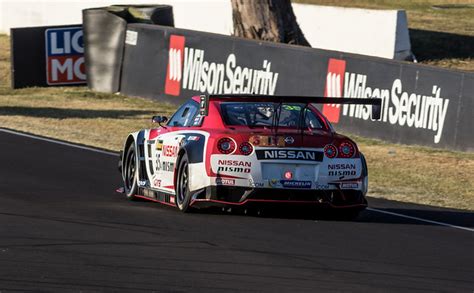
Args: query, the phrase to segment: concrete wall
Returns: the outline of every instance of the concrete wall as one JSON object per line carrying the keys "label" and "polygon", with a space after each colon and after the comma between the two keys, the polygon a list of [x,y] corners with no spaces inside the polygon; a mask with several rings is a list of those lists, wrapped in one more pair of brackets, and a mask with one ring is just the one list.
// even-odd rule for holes
{"label": "concrete wall", "polygon": [[[393,58],[396,51],[410,51],[410,45],[406,21],[406,16],[404,11],[391,10],[374,10],[338,7],[311,5],[294,5],[295,14],[302,30],[313,48],[317,48],[331,50],[388,58]],[[405,29],[405,34],[401,31],[397,34],[397,24],[401,30]]]}
{"label": "concrete wall", "polygon": [[[348,52],[381,57],[402,59],[410,50],[410,45],[405,12],[394,10],[371,10],[333,7],[298,4],[294,3],[294,10],[298,21],[309,42],[315,48]],[[85,0],[81,1],[75,0],[65,1],[43,0],[0,0],[0,33],[8,33],[11,27],[41,26],[46,25],[75,24],[82,22],[81,10],[85,8],[107,6],[113,4],[129,4],[135,2],[128,0],[103,1]],[[159,0],[142,0],[136,3],[145,4],[169,4],[174,6],[175,27],[229,35],[232,31],[232,12],[230,1],[222,0]]]}

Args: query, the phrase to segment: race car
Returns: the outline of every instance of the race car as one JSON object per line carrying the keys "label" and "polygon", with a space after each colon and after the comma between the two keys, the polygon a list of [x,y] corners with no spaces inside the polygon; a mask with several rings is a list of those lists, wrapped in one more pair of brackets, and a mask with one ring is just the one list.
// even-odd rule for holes
{"label": "race car", "polygon": [[204,95],[192,97],[175,112],[170,119],[164,116],[155,116],[151,119],[158,124],[156,128],[141,130],[130,134],[125,141],[120,157],[119,167],[124,183],[123,191],[130,200],[141,198],[176,207],[184,213],[192,209],[214,206],[231,207],[255,204],[295,204],[321,206],[346,210],[352,213],[362,210],[367,206],[366,194],[368,186],[368,174],[366,160],[353,140],[336,132],[332,126],[315,105],[323,103],[336,104],[366,104],[367,109],[372,108],[372,119],[380,119],[381,99],[372,99],[238,95]]}

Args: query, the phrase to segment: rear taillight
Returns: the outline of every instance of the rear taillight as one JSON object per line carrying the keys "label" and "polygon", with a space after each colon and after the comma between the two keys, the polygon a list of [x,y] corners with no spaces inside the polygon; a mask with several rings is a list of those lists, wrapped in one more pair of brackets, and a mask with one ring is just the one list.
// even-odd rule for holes
{"label": "rear taillight", "polygon": [[246,142],[242,142],[244,143],[241,143],[239,149],[241,153],[241,154],[246,155],[246,156],[251,154],[253,151],[253,147],[250,143]]}
{"label": "rear taillight", "polygon": [[220,152],[224,154],[230,154],[234,152],[236,148],[236,144],[235,141],[230,138],[225,137],[218,140],[217,147]]}
{"label": "rear taillight", "polygon": [[339,146],[339,157],[346,158],[350,158],[354,156],[355,152],[355,147],[352,143],[345,141],[347,142],[342,142]]}
{"label": "rear taillight", "polygon": [[334,145],[330,144],[324,147],[324,152],[326,156],[326,157],[330,158],[334,158],[336,157],[338,153],[337,149]]}

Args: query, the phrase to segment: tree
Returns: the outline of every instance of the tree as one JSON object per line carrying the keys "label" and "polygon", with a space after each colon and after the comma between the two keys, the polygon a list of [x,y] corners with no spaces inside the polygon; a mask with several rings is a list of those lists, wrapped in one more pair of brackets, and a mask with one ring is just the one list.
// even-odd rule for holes
{"label": "tree", "polygon": [[304,36],[296,20],[290,0],[231,0],[233,12],[233,16],[234,36],[260,40],[278,42],[306,46],[311,46]]}

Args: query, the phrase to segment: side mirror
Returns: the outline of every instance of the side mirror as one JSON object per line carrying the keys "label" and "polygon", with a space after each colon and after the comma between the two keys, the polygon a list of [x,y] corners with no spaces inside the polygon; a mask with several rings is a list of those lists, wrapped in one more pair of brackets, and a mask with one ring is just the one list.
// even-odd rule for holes
{"label": "side mirror", "polygon": [[155,123],[157,123],[161,125],[161,123],[164,123],[168,121],[168,118],[165,116],[153,116],[152,118],[152,122]]}

